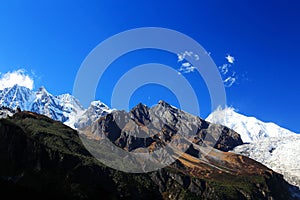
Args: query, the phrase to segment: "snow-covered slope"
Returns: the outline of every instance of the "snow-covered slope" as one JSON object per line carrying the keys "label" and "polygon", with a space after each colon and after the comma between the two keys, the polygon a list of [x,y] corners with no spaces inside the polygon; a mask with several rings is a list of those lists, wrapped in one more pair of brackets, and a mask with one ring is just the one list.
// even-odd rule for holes
{"label": "snow-covered slope", "polygon": [[23,110],[29,110],[31,106],[32,103],[36,97],[35,98],[35,93],[29,89],[28,88],[16,85],[14,85],[14,86],[10,88],[6,88],[1,91],[0,89],[0,105],[6,107],[10,108],[15,109],[18,107],[22,109]]}
{"label": "snow-covered slope", "polygon": [[209,115],[206,119],[208,121],[214,123],[223,125],[239,133],[244,143],[254,142],[259,140],[263,138],[272,137],[277,137],[289,135],[293,135],[294,133],[277,125],[273,123],[266,123],[259,120],[254,117],[248,117],[235,112],[233,108],[226,108],[224,109],[218,109]]}
{"label": "snow-covered slope", "polygon": [[0,105],[13,109],[19,108],[22,110],[26,110],[34,112],[45,115],[51,118],[65,123],[71,120],[75,116],[80,113],[84,111],[83,107],[80,104],[75,98],[70,95],[66,94],[58,96],[51,95],[44,87],[39,88],[37,91],[33,91],[27,88],[22,86],[15,85],[10,88],[6,88],[2,91],[0,91]]}
{"label": "snow-covered slope", "polygon": [[75,128],[74,124],[77,122],[78,118],[80,118],[83,114],[85,111],[85,110],[78,100],[76,98],[69,94],[63,94],[56,97],[61,102],[62,108],[61,107],[63,114],[64,112],[66,117],[67,115],[68,120],[64,122],[64,123],[72,128]]}
{"label": "snow-covered slope", "polygon": [[83,128],[91,124],[100,117],[112,112],[113,110],[111,109],[106,105],[100,101],[92,101],[88,109],[80,116],[74,124],[74,127],[77,128]]}
{"label": "snow-covered slope", "polygon": [[[64,102],[60,101],[58,98],[51,94],[47,92],[45,88],[41,87],[36,93],[35,91],[35,98],[30,107],[29,110],[37,113],[45,115],[55,120],[62,121],[60,122],[65,122],[69,120],[69,116],[68,118],[69,113],[64,112],[63,108],[64,106]],[[21,110],[23,110],[22,107]]]}
{"label": "snow-covered slope", "polygon": [[242,145],[235,148],[233,152],[247,156],[257,161],[262,163],[268,167],[279,173],[284,175],[284,177],[289,183],[298,186],[300,189],[300,135],[296,134],[282,137],[275,137],[263,138],[260,140],[253,143],[247,144]]}
{"label": "snow-covered slope", "polygon": [[0,119],[3,118],[5,118],[10,117],[14,115],[16,111],[15,110],[4,107],[0,107]]}
{"label": "snow-covered slope", "polygon": [[99,101],[93,102],[89,108],[85,110],[78,100],[70,94],[64,94],[57,96],[51,94],[43,87],[39,88],[37,91],[33,91],[27,88],[22,86],[14,85],[13,87],[0,90],[0,106],[6,107],[15,110],[18,108],[25,110],[34,112],[45,115],[55,120],[60,121],[73,128],[75,128],[74,124],[78,124],[78,120],[87,119],[91,120],[95,120],[100,117],[110,112],[110,109],[104,104]]}
{"label": "snow-covered slope", "polygon": [[208,116],[206,120],[215,123],[224,125],[234,130],[241,135],[243,142],[248,143],[237,147],[233,150],[233,152],[247,156],[263,164],[277,172],[283,174],[285,179],[291,184],[295,185],[300,188],[300,134],[296,134],[273,123],[265,123],[253,117],[248,117],[235,112],[233,108],[226,108],[224,109],[219,109]]}

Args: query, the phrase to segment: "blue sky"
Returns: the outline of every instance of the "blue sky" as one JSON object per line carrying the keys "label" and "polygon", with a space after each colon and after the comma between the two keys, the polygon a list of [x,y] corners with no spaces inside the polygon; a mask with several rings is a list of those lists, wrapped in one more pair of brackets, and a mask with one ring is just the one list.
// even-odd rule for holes
{"label": "blue sky", "polygon": [[[292,1],[220,1],[132,1],[128,2],[122,1],[13,1],[1,2],[0,11],[0,70],[1,74],[19,69],[25,69],[34,79],[35,89],[43,85],[53,94],[72,93],[74,80],[81,64],[90,51],[107,38],[125,30],[141,27],[162,27],[171,29],[184,33],[197,41],[209,52],[216,65],[230,64],[225,57],[229,54],[235,58],[235,62],[231,64],[228,76],[234,75],[236,82],[230,87],[226,87],[227,104],[237,109],[240,113],[254,116],[265,121],[272,121],[295,132],[300,132],[300,104],[299,68],[300,26],[300,2],[296,0]],[[113,86],[126,71],[133,67],[144,63],[155,62],[171,66],[178,70],[181,66],[176,55],[172,55],[166,52],[151,49],[143,51],[132,52],[119,58],[109,68],[99,83],[96,97],[109,105]],[[178,101],[172,91],[158,85],[144,85],[135,92],[130,100],[130,107],[141,101],[151,106],[156,103],[160,98],[178,106]],[[197,93],[201,107],[201,117],[206,117],[210,111],[210,101],[206,86],[199,74],[191,72],[182,75],[190,81]]]}

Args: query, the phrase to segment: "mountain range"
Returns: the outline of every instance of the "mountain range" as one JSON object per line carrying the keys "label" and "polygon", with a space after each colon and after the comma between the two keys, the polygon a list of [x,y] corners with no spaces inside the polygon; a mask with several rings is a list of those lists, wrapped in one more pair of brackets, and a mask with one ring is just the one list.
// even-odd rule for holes
{"label": "mountain range", "polygon": [[76,98],[69,94],[64,94],[56,96],[51,94],[43,87],[39,88],[37,91],[33,91],[25,87],[17,85],[14,85],[13,87],[0,90],[0,106],[1,106],[16,110],[18,108],[24,110],[33,112],[47,116],[54,120],[60,121],[69,126],[73,128],[80,128],[89,124],[96,119],[112,111],[103,103],[99,101],[93,101],[88,109],[84,109],[80,102]]}
{"label": "mountain range", "polygon": [[[72,128],[77,129],[85,135],[92,139],[97,140],[105,135],[111,139],[111,142],[127,151],[139,151],[142,147],[152,151],[167,143],[171,138],[176,141],[178,136],[177,131],[196,133],[193,135],[184,135],[188,142],[194,145],[185,147],[187,152],[185,160],[191,163],[191,157],[203,160],[204,139],[206,135],[214,135],[211,133],[216,133],[221,138],[214,140],[213,137],[207,141],[216,149],[223,151],[231,151],[251,158],[263,164],[277,172],[283,174],[285,179],[292,184],[300,187],[299,158],[299,148],[300,136],[273,123],[265,123],[253,117],[249,117],[239,114],[230,108],[222,109],[217,110],[207,117],[206,121],[186,113],[162,101],[156,106],[149,108],[141,104],[138,105],[128,113],[111,109],[100,101],[91,102],[90,106],[85,110],[78,100],[69,94],[65,94],[56,96],[47,92],[45,88],[41,87],[36,92],[24,87],[16,85],[0,91],[0,106],[5,107],[0,113],[1,117],[12,116],[18,110],[25,110],[44,115],[54,120],[59,121]],[[154,116],[155,119],[165,119],[164,123],[154,124],[155,130],[164,130],[160,133],[156,132],[156,137],[146,140],[135,139],[134,132],[141,129],[140,127],[148,127]],[[123,127],[116,126],[117,121],[111,119],[121,119],[126,122]],[[188,164],[189,169],[193,171],[197,169],[201,171],[198,166]],[[224,157],[220,151],[214,150],[217,157]],[[211,158],[210,161],[214,166],[219,163]],[[102,130],[111,130],[110,127],[118,127],[118,129],[113,129],[113,132]],[[175,147],[183,150],[178,146],[175,142]],[[215,124],[220,124],[223,126],[213,125]]]}
{"label": "mountain range", "polygon": [[[0,190],[2,195],[9,198],[50,199],[167,199],[175,200],[196,199],[206,199],[210,200],[221,199],[237,200],[241,199],[266,200],[271,199],[284,200],[295,199],[290,192],[291,186],[284,180],[282,176],[258,162],[244,156],[220,150],[229,145],[233,145],[230,149],[240,143],[240,135],[224,126],[211,124],[196,117],[194,123],[185,118],[189,114],[161,103],[152,110],[144,106],[139,105],[129,112],[117,111],[100,118],[79,133],[58,121],[53,120],[43,115],[26,111],[19,111],[10,117],[0,119]],[[104,158],[122,169],[133,169],[142,166],[146,172],[151,163],[138,159],[145,158],[148,162],[147,156],[162,148],[169,149],[169,160],[174,158],[174,162],[162,168],[146,173],[125,173],[107,166],[103,159]],[[196,127],[195,137],[207,136],[219,130],[222,137],[207,154],[207,146],[197,140],[188,142],[189,136],[183,142],[177,143],[181,134],[177,129],[184,122],[188,122],[186,128]],[[146,132],[152,117],[152,112],[157,113],[164,113],[165,121],[159,129],[156,125],[147,139],[135,136]],[[121,158],[113,152],[112,146],[106,149],[106,142],[112,142],[123,152],[132,155],[143,153],[143,157],[127,156]],[[124,118],[130,117],[122,127],[114,126],[122,115]],[[177,150],[183,147],[179,144],[189,144],[187,152],[182,152]],[[164,162],[163,155],[154,158]],[[109,140],[103,140],[104,135]],[[90,151],[87,151],[87,142]],[[172,140],[177,141],[172,145]],[[141,148],[147,152],[141,152]],[[183,119],[177,118],[182,115]],[[236,141],[235,145],[232,141]]]}

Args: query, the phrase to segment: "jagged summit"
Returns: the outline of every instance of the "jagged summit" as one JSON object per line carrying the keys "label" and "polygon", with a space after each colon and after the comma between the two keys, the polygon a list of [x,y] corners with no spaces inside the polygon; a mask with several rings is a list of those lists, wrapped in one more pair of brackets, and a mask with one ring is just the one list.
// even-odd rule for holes
{"label": "jagged summit", "polygon": [[90,107],[99,108],[105,109],[108,110],[110,109],[108,106],[101,101],[99,100],[95,100],[97,101],[93,101],[90,103]]}
{"label": "jagged summit", "polygon": [[29,89],[23,86],[15,85],[14,86],[10,88],[6,88],[1,91],[0,92],[0,105],[3,106],[13,109],[15,109],[19,108],[22,110],[26,110],[30,108],[30,104],[29,102],[33,101],[34,97],[34,92],[33,92]]}
{"label": "jagged summit", "polygon": [[77,116],[76,120],[72,123],[74,128],[83,128],[91,124],[99,118],[113,111],[113,109],[110,109],[107,105],[100,101],[92,101],[89,107],[81,113],[81,115]]}
{"label": "jagged summit", "polygon": [[41,86],[37,91],[37,92],[42,93],[48,93],[48,92],[44,86]]}
{"label": "jagged summit", "polygon": [[163,100],[160,100],[158,103],[158,105],[160,105],[167,108],[170,107],[172,107],[170,104]]}
{"label": "jagged summit", "polygon": [[137,122],[142,124],[145,125],[149,124],[150,120],[149,109],[149,107],[141,103],[137,104],[136,106],[131,109],[130,114],[130,118],[136,121]]}
{"label": "jagged summit", "polygon": [[148,106],[144,104],[141,102],[139,103],[135,106],[131,109],[133,110],[138,109],[143,109],[144,107],[148,107]]}
{"label": "jagged summit", "polygon": [[[159,100],[157,104],[153,105],[152,107],[158,106],[162,106],[168,108],[174,107],[170,105],[170,104],[163,100]],[[131,110],[141,109],[150,108],[145,104],[144,104],[141,102],[140,102],[130,110],[133,111]]]}
{"label": "jagged summit", "polygon": [[163,100],[159,100],[158,104],[165,105],[171,105],[169,104]]}
{"label": "jagged summit", "polygon": [[[100,118],[92,124],[91,132],[100,131],[100,133],[93,134],[97,136],[104,134],[114,135],[115,139],[115,134],[121,137],[118,142],[122,145],[128,145],[127,149],[134,149],[141,145],[143,147],[145,141],[137,139],[133,139],[130,137],[135,137],[141,133],[141,135],[145,135],[145,131],[153,134],[156,132],[157,138],[163,138],[165,143],[173,137],[180,143],[181,140],[179,136],[180,135],[200,145],[204,139],[213,146],[222,150],[227,151],[234,148],[235,146],[243,144],[239,134],[223,126],[209,123],[198,117],[176,108],[165,102],[159,102],[161,103],[150,108],[145,105],[140,103],[135,106],[131,111],[127,112],[117,110],[113,112],[108,116]],[[111,134],[108,130],[112,130],[111,127],[117,127]],[[164,130],[160,133],[158,133],[159,130]],[[115,132],[120,131],[120,134]],[[125,130],[122,132],[123,127]],[[210,135],[207,138],[206,135]],[[123,142],[129,142],[126,144]],[[145,142],[148,144],[149,141]],[[145,127],[144,129],[140,127]]]}

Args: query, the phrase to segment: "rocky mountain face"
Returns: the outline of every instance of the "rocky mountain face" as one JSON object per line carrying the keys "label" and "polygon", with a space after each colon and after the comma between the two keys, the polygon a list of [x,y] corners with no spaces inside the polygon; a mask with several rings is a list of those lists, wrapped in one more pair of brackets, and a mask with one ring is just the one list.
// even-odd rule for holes
{"label": "rocky mountain face", "polygon": [[243,141],[250,144],[244,144],[235,148],[233,152],[247,156],[265,165],[275,171],[284,175],[285,180],[294,185],[300,188],[300,168],[298,167],[300,164],[300,154],[300,135],[280,127],[273,123],[267,123],[259,120],[254,117],[248,117],[235,112],[233,108],[215,110],[206,120],[215,123],[224,125],[236,131],[240,134]]}
{"label": "rocky mountain face", "polygon": [[[289,185],[283,180],[282,176],[276,173],[259,163],[246,157],[227,152],[223,152],[216,149],[202,159],[201,154],[193,155],[184,152],[175,163],[157,171],[149,173],[137,174],[125,173],[108,168],[96,160],[84,147],[76,131],[64,125],[45,116],[29,112],[18,112],[12,118],[0,119],[0,190],[2,195],[7,195],[11,198],[50,199],[97,199],[101,198],[112,199],[292,199],[288,189]],[[162,115],[166,118],[165,122],[171,126],[166,131],[160,130],[160,142],[167,142],[174,132],[174,128],[180,129],[176,122],[175,115],[179,122],[187,116],[171,107],[168,112],[161,113],[157,107],[152,109],[144,107],[134,109],[125,116],[131,117],[127,120],[141,127],[153,120],[150,113],[147,117],[147,112]],[[119,141],[119,132],[114,132],[107,127],[101,126],[107,129],[103,133],[119,145],[123,144],[123,148],[133,148],[127,151],[133,151],[137,148],[129,143]],[[211,124],[197,118],[193,118],[192,123],[182,128],[191,128],[193,123],[200,125],[208,130]],[[102,123],[111,123],[117,118],[107,119],[108,116],[121,116],[119,111],[117,115],[113,113],[97,121],[100,127]],[[91,144],[96,146],[100,144],[98,139],[87,139]],[[195,150],[201,150],[196,140],[193,144]],[[233,145],[221,144],[218,149],[226,148]],[[229,132],[217,126],[214,130]],[[230,138],[234,138],[236,133],[232,132]],[[164,107],[169,105],[159,104],[158,107]],[[113,155],[107,155],[113,160]],[[118,160],[121,165],[122,160]]]}
{"label": "rocky mountain face", "polygon": [[[107,137],[118,146],[126,149],[130,151],[141,148],[152,148],[154,151],[157,145],[158,148],[162,143],[166,143],[170,141],[177,141],[178,145],[176,146],[182,145],[182,139],[187,140],[187,145],[191,142],[197,145],[209,145],[220,150],[225,151],[231,150],[237,146],[243,144],[239,134],[224,126],[210,123],[200,118],[187,113],[174,107],[163,101],[160,101],[157,105],[150,108],[142,104],[139,104],[128,113],[124,111],[115,111],[101,118],[95,122],[88,128],[84,130],[90,134],[100,138]],[[184,147],[180,148],[183,150]]]}

